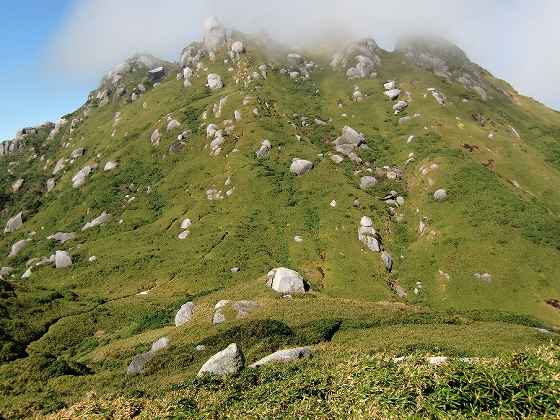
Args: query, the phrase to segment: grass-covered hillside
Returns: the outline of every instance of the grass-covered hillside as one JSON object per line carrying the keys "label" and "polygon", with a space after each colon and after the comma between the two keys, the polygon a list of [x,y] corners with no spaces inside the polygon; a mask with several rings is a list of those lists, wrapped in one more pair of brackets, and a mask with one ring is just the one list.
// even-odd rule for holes
{"label": "grass-covered hillside", "polygon": [[[432,53],[444,61],[450,48],[413,45],[389,53],[366,41],[348,47],[330,66],[332,56],[314,51],[293,51],[236,33],[228,36],[210,22],[203,42],[184,50],[178,64],[139,55],[111,72],[83,106],[57,123],[20,133],[15,150],[0,157],[0,223],[7,228],[0,238],[0,415],[13,418],[51,415],[55,418],[142,418],[373,417],[554,417],[559,415],[560,235],[560,114],[518,93],[453,50],[448,65],[431,68],[418,58]],[[203,363],[234,342],[242,349],[246,366],[280,349],[308,346],[313,357],[291,363],[241,370],[238,375],[196,377]],[[267,272],[282,266],[296,271],[305,279],[306,293],[278,292],[267,286]],[[299,176],[290,171],[294,158],[310,161],[314,167]],[[139,374],[130,374],[130,364],[138,354],[148,354]],[[176,326],[176,313],[187,302],[193,302],[182,325]],[[347,139],[356,134],[364,143],[349,150]],[[161,349],[149,351],[154,342],[167,337]],[[400,90],[398,98],[390,99],[387,87]],[[105,213],[98,226],[85,225]],[[65,232],[65,241],[48,237]]]}

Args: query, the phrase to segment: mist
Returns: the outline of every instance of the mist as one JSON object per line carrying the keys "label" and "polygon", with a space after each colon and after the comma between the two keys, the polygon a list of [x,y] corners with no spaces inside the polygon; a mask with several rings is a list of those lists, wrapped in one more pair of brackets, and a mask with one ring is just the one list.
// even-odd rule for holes
{"label": "mist", "polygon": [[[252,0],[169,0],[158,2],[142,0],[78,0],[61,27],[50,40],[45,57],[49,71],[75,79],[89,80],[100,77],[112,67],[137,52],[147,52],[169,60],[177,60],[180,50],[190,42],[201,39],[202,20],[211,15],[217,16],[225,25],[247,33],[265,32],[275,39],[294,47],[306,45],[309,41],[328,34],[332,39],[371,36],[385,49],[392,50],[396,41],[400,36],[416,32],[427,32],[446,37],[464,50],[470,58],[496,75],[510,82],[522,93],[540,100],[550,106],[560,109],[560,55],[554,53],[560,41],[560,29],[556,21],[560,13],[560,2],[553,0],[529,2],[518,0],[400,0],[286,0],[270,3]],[[345,34],[341,38],[334,34]]]}

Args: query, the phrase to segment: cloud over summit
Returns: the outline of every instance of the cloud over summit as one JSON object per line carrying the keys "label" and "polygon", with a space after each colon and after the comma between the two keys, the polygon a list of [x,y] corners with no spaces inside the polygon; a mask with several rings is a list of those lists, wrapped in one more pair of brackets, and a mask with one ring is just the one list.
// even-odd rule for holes
{"label": "cloud over summit", "polygon": [[446,37],[464,49],[471,59],[497,75],[509,81],[523,93],[537,98],[560,109],[560,56],[553,53],[560,42],[560,29],[555,21],[560,14],[560,2],[553,0],[542,0],[532,3],[521,0],[498,0],[491,2],[480,0],[346,0],[284,0],[280,2],[267,2],[252,0],[168,0],[161,2],[142,0],[78,0],[61,28],[52,38],[48,51],[49,68],[76,78],[99,77],[110,68],[137,52],[148,52],[166,59],[175,60],[185,45],[200,38],[203,19],[214,14],[228,26],[248,33],[265,31],[273,37],[293,45],[301,45],[323,33],[340,32],[358,37],[371,36],[384,48],[391,49],[399,36],[412,32],[431,32]]}

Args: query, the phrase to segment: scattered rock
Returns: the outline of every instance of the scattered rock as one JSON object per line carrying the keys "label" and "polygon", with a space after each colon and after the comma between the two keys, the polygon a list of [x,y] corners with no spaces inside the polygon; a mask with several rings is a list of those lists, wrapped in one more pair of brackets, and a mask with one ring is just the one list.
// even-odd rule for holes
{"label": "scattered rock", "polygon": [[408,102],[404,101],[400,100],[402,101],[398,101],[393,107],[393,109],[396,116],[398,114],[408,107]]}
{"label": "scattered rock", "polygon": [[150,139],[152,146],[157,146],[159,145],[161,136],[160,133],[159,129],[155,129],[152,134]]}
{"label": "scattered rock", "polygon": [[296,176],[300,176],[305,174],[310,171],[314,168],[314,164],[312,162],[305,160],[297,158],[294,158],[290,167],[290,172]]}
{"label": "scattered rock", "polygon": [[111,171],[117,168],[118,166],[118,162],[114,161],[107,161],[104,167],[104,171],[106,172]]}
{"label": "scattered rock", "polygon": [[16,180],[11,186],[12,191],[14,194],[18,192],[22,186],[24,182],[24,179],[23,179],[19,178],[21,179]]}
{"label": "scattered rock", "polygon": [[57,175],[60,171],[64,169],[65,165],[65,160],[66,159],[62,158],[57,161],[57,162],[54,169],[53,170],[52,175]]}
{"label": "scattered rock", "polygon": [[382,252],[381,257],[386,268],[386,270],[390,273],[392,272],[393,266],[393,262],[392,258],[390,254],[386,252]]}
{"label": "scattered rock", "polygon": [[190,231],[188,230],[184,230],[183,232],[179,233],[177,237],[178,237],[179,240],[184,240],[190,236]]}
{"label": "scattered rock", "polygon": [[71,153],[70,158],[73,159],[77,159],[80,157],[84,155],[85,149],[83,148],[77,148]]}
{"label": "scattered rock", "polygon": [[180,228],[184,230],[190,228],[192,225],[192,220],[187,218],[181,222]]}
{"label": "scattered rock", "polygon": [[68,252],[66,251],[56,251],[55,256],[55,266],[57,269],[60,268],[66,268],[71,266],[72,264],[72,260]]}
{"label": "scattered rock", "polygon": [[22,212],[20,212],[14,216],[7,221],[4,231],[4,233],[13,233],[23,225],[22,216]]}
{"label": "scattered rock", "polygon": [[12,245],[11,248],[10,252],[8,256],[10,258],[16,257],[18,253],[24,249],[31,240],[19,240]]}
{"label": "scattered rock", "polygon": [[82,231],[86,231],[87,230],[107,223],[111,221],[112,217],[111,215],[105,212],[103,212],[100,216],[93,220],[87,223],[82,227]]}
{"label": "scattered rock", "polygon": [[491,274],[487,273],[476,273],[472,276],[476,279],[482,281],[486,283],[491,283],[493,279]]}
{"label": "scattered rock", "polygon": [[177,120],[173,119],[171,119],[168,123],[166,128],[167,132],[169,132],[178,129],[181,125]]}
{"label": "scattered rock", "polygon": [[345,159],[341,156],[336,154],[332,155],[331,156],[331,160],[336,164],[340,164]]}
{"label": "scattered rock", "polygon": [[54,178],[51,178],[46,181],[47,192],[51,192],[55,187],[56,186],[56,182]]}
{"label": "scattered rock", "polygon": [[434,200],[438,202],[441,202],[446,200],[448,195],[447,196],[447,191],[444,189],[440,189],[434,192]]}
{"label": "scattered rock", "polygon": [[143,373],[145,365],[156,355],[156,353],[168,347],[169,343],[169,339],[166,337],[164,337],[159,339],[153,343],[151,348],[148,352],[140,354],[134,357],[127,369],[127,375],[135,375]]}
{"label": "scattered rock", "polygon": [[267,157],[272,147],[270,141],[265,139],[266,140],[263,140],[259,149],[256,153],[257,158],[262,158]]}
{"label": "scattered rock", "polygon": [[222,79],[218,74],[212,73],[208,74],[207,81],[207,86],[211,91],[215,91],[223,88],[224,86]]}
{"label": "scattered rock", "polygon": [[48,237],[47,238],[47,239],[56,241],[60,243],[60,244],[64,244],[65,242],[73,240],[76,238],[76,234],[72,232],[70,233],[57,232],[57,233]]}
{"label": "scattered rock", "polygon": [[308,286],[302,275],[295,271],[290,269],[281,267],[271,270],[267,275],[267,285],[275,291],[282,294],[306,293]]}
{"label": "scattered rock", "polygon": [[179,327],[190,321],[191,321],[193,315],[194,309],[194,305],[192,302],[188,302],[184,304],[183,304],[176,314],[175,319],[175,323],[176,327]]}
{"label": "scattered rock", "polygon": [[88,165],[87,165],[79,171],[72,179],[72,184],[73,188],[78,188],[84,185],[86,181],[88,176],[90,175],[92,171],[92,167]]}
{"label": "scattered rock", "polygon": [[377,184],[377,180],[375,177],[371,176],[365,176],[360,179],[360,188],[364,190],[365,190],[369,189],[373,187]]}
{"label": "scattered rock", "polygon": [[197,376],[204,376],[205,374],[218,375],[237,374],[242,370],[245,364],[245,359],[241,349],[237,344],[232,343],[225,349],[212,356],[201,368]]}
{"label": "scattered rock", "polygon": [[231,47],[231,51],[236,54],[241,54],[245,52],[245,48],[243,42],[241,41],[236,41],[232,43]]}
{"label": "scattered rock", "polygon": [[308,358],[312,356],[311,348],[307,347],[301,347],[299,348],[295,348],[283,350],[278,351],[267,356],[261,359],[249,366],[251,368],[255,368],[271,363],[285,363],[297,360],[304,358]]}

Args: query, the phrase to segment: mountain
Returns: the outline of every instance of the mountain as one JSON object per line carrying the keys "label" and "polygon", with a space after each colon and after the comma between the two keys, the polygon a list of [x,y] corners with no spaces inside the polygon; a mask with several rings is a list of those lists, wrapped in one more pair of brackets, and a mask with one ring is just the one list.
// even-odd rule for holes
{"label": "mountain", "polygon": [[[0,392],[0,414],[9,419],[52,414],[54,418],[95,417],[294,417],[509,416],[557,416],[560,312],[560,114],[521,94],[474,63],[459,48],[443,40],[423,37],[404,39],[393,52],[382,50],[373,39],[361,39],[334,51],[294,51],[267,38],[227,30],[215,18],[206,21],[203,41],[186,46],[175,64],[141,53],[111,70],[81,108],[53,123],[21,130],[14,140],[0,144],[0,221],[5,228],[0,240]],[[303,359],[290,364],[272,364],[221,379],[196,376],[198,371],[235,372],[280,349],[297,348],[273,357]]]}

